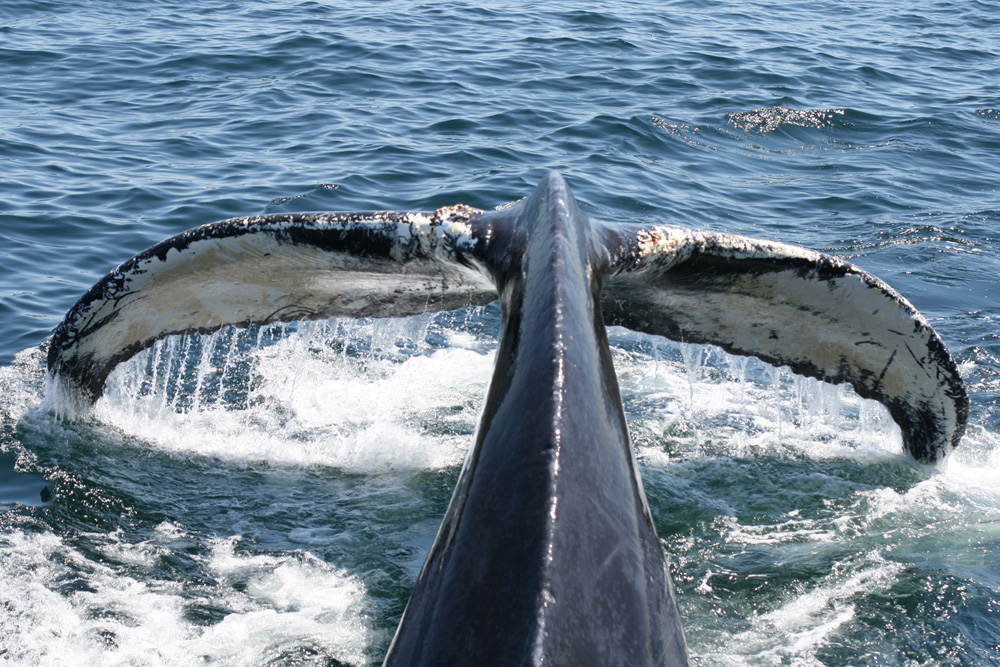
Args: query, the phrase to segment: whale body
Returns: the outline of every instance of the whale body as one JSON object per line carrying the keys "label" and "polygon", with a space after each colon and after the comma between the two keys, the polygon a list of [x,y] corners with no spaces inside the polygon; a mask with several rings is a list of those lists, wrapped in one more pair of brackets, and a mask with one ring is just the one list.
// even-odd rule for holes
{"label": "whale body", "polygon": [[631,446],[605,329],[609,323],[692,343],[708,343],[833,383],[848,382],[859,395],[883,402],[900,428],[905,451],[922,463],[937,463],[958,444],[968,419],[969,399],[954,361],[937,333],[905,299],[881,280],[840,259],[785,244],[673,227],[618,224],[594,220],[580,210],[561,175],[551,172],[526,199],[490,212],[454,205],[429,213],[324,213],[267,215],[212,223],[165,240],[118,266],[81,297],[54,332],[49,349],[49,392],[73,414],[99,399],[112,368],[165,336],[282,321],[351,317],[399,316],[501,301],[503,330],[478,434],[386,657],[385,665],[497,664],[620,665],[687,665],[687,650],[673,590]]}

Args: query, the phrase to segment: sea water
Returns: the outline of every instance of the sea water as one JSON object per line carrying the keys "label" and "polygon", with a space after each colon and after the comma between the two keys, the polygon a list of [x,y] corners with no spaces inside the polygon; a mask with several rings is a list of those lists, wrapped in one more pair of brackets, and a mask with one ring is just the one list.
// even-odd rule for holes
{"label": "sea water", "polygon": [[605,220],[688,226],[796,243],[850,260],[888,281],[927,316],[956,357],[973,399],[969,429],[955,455],[935,469],[905,458],[897,429],[881,407],[835,387],[711,349],[615,329],[609,331],[635,451],[677,592],[693,663],[700,665],[1000,665],[1000,452],[998,448],[1000,143],[1000,9],[996,2],[711,2],[623,3],[219,1],[160,0],[144,3],[3,0],[0,15],[0,657],[10,665],[199,665],[378,664],[385,653],[473,439],[495,352],[500,312],[495,306],[395,320],[332,320],[167,339],[118,368],[90,417],[59,422],[43,404],[46,338],[75,300],[109,269],[154,242],[199,224],[235,215],[314,210],[425,210],[460,202],[486,209],[527,195],[547,170],[560,169],[586,212]]}

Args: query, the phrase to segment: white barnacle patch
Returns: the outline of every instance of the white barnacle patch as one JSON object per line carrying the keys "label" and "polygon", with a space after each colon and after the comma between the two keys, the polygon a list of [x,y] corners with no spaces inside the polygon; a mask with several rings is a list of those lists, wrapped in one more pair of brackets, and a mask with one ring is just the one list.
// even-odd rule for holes
{"label": "white barnacle patch", "polygon": [[[713,235],[713,241],[723,250],[729,253],[732,259],[757,258],[773,258],[805,260],[811,262],[819,262],[823,257],[820,253],[801,247],[778,242],[758,240],[740,236],[724,234]],[[840,263],[835,258],[830,257],[825,260],[828,264]]]}
{"label": "white barnacle patch", "polygon": [[406,213],[404,219],[413,231],[422,230],[426,230],[432,223],[432,219],[428,215],[421,213]]}
{"label": "white barnacle patch", "polygon": [[825,258],[817,252],[800,247],[777,242],[765,241],[734,235],[690,230],[672,227],[657,226],[641,230],[636,234],[638,249],[638,262],[640,266],[651,265],[667,269],[690,258],[695,252],[704,253],[731,260],[778,258],[783,260],[794,259],[816,262],[822,259],[830,266],[842,264],[840,260],[830,257]]}
{"label": "white barnacle patch", "polygon": [[638,244],[638,261],[640,266],[650,263],[667,268],[689,256],[694,233],[678,228],[657,226],[638,231],[636,237]]}
{"label": "white barnacle patch", "polygon": [[430,215],[419,213],[406,213],[397,227],[396,243],[393,250],[394,258],[398,260],[409,259],[416,257],[436,257],[451,258],[456,248],[470,249],[476,244],[472,228],[469,224],[471,217],[483,211],[460,204],[440,208]]}
{"label": "white barnacle patch", "polygon": [[482,209],[477,209],[464,204],[457,204],[455,205],[442,207],[436,210],[434,214],[435,219],[443,221],[453,219],[467,220],[476,215],[483,213]]}
{"label": "white barnacle patch", "polygon": [[637,236],[640,257],[646,257],[655,254],[663,254],[668,252],[677,245],[678,239],[670,233],[677,230],[666,228],[654,227],[649,229],[645,229],[638,231]]}
{"label": "white barnacle patch", "polygon": [[432,223],[432,219],[424,213],[406,213],[403,217],[403,221],[396,226],[397,232],[396,242],[392,251],[393,258],[397,260],[411,259],[418,256],[424,256],[432,254],[433,245],[429,240]]}
{"label": "white barnacle patch", "polygon": [[474,216],[480,214],[484,211],[462,204],[444,207],[435,210],[434,219],[439,222],[443,238],[448,238],[455,248],[471,249],[475,246],[475,241],[469,221]]}

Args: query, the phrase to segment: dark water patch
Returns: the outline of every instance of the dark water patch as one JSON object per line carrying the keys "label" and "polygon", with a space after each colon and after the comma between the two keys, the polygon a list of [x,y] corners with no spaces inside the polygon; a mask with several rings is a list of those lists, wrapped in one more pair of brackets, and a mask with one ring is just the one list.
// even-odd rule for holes
{"label": "dark water patch", "polygon": [[[972,582],[941,573],[910,569],[907,575],[887,590],[874,592],[857,600],[859,624],[852,629],[872,648],[864,657],[877,661],[871,664],[882,664],[879,652],[889,644],[884,637],[887,617],[900,620],[890,622],[889,630],[903,641],[894,649],[902,660],[932,661],[958,665],[978,665],[993,658],[990,636],[996,636],[998,625],[988,620],[971,624],[966,620],[972,611],[976,618],[991,619],[992,614],[986,612],[993,604],[990,594]],[[822,653],[829,659],[837,659],[838,652],[831,648]],[[935,618],[938,623],[926,623],[927,618]],[[960,638],[968,638],[970,646]]]}
{"label": "dark water patch", "polygon": [[42,507],[52,499],[52,490],[48,482],[41,473],[19,471],[17,464],[18,457],[10,453],[0,450],[0,514],[17,506],[36,507]]}

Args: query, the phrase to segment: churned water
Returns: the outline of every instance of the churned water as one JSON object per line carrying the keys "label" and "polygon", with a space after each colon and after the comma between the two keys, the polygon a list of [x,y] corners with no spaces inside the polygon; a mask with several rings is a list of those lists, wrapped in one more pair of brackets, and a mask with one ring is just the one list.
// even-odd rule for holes
{"label": "churned water", "polygon": [[548,169],[562,170],[585,210],[601,219],[683,225],[792,242],[846,258],[890,282],[931,320],[959,361],[972,395],[972,421],[960,448],[941,469],[911,463],[883,409],[850,393],[704,347],[684,346],[618,329],[610,332],[637,454],[679,598],[693,660],[697,665],[1000,665],[1000,293],[1000,6],[994,1],[841,2],[418,2],[3,0],[0,9],[0,660],[17,665],[197,665],[378,664],[384,654],[470,446],[492,364],[499,319],[497,307],[387,321],[335,321],[166,340],[118,369],[91,420],[64,424],[41,409],[46,338],[75,300],[106,271],[154,242],[202,223],[236,215],[309,210],[425,210],[460,202],[486,209],[526,195]]}

